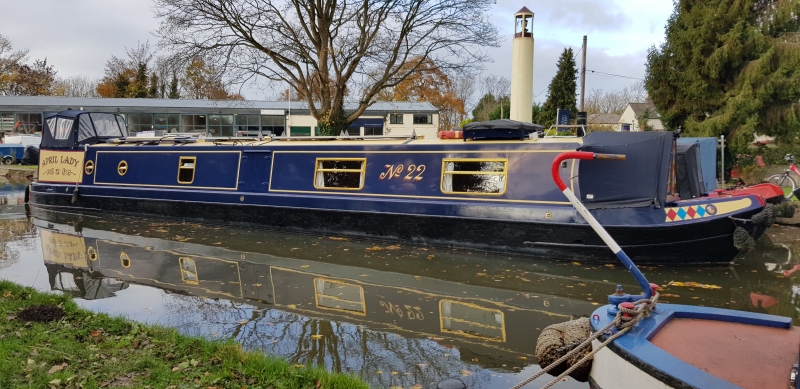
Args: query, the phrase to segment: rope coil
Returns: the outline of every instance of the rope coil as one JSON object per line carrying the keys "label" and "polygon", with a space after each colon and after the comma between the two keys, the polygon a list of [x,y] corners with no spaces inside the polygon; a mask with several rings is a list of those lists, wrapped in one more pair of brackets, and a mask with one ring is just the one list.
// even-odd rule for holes
{"label": "rope coil", "polygon": [[541,371],[512,387],[511,389],[519,389],[543,375],[567,360],[574,355],[583,351],[588,347],[591,347],[591,342],[615,328],[619,331],[615,333],[611,333],[609,337],[598,346],[544,386],[540,389],[548,389],[565,377],[586,363],[592,360],[594,355],[607,345],[625,333],[638,323],[642,319],[648,317],[657,304],[659,295],[656,291],[650,299],[642,299],[633,303],[636,308],[630,309],[618,305],[619,311],[613,321],[601,329],[594,333],[570,351],[555,361],[544,367]]}

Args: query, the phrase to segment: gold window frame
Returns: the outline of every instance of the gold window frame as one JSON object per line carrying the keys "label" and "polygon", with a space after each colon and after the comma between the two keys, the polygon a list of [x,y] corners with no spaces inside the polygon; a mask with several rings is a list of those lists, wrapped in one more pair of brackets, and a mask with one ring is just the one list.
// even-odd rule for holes
{"label": "gold window frame", "polygon": [[[509,162],[508,158],[442,158],[442,167],[440,181],[440,189],[443,194],[479,195],[482,196],[502,196],[507,192],[508,184],[508,170]],[[503,175],[503,187],[501,191],[497,193],[475,192],[446,191],[444,188],[445,176],[446,174],[453,175],[461,175],[465,174],[478,175]],[[504,164],[504,168],[502,172],[490,172],[468,171],[454,171],[450,172],[446,171],[446,165],[450,162],[501,162]]]}
{"label": "gold window frame", "polygon": [[[367,158],[316,158],[315,163],[315,170],[313,178],[314,188],[318,190],[345,190],[358,191],[363,189],[365,184],[366,176],[365,172],[366,172]],[[326,187],[317,185],[317,174],[326,172],[355,173],[360,173],[359,188]],[[326,169],[320,168],[320,162],[324,162],[326,161],[358,161],[362,162],[360,169]]]}
{"label": "gold window frame", "polygon": [[[501,310],[493,308],[487,308],[473,303],[469,303],[450,299],[442,299],[439,303],[439,313],[440,329],[441,333],[444,333],[485,340],[506,343],[506,338],[505,319],[504,314]],[[447,302],[453,305],[460,305],[479,310],[482,310],[492,314],[499,314],[501,319],[499,328],[500,332],[500,338],[472,334],[465,332],[451,330],[444,327],[443,304]],[[453,317],[449,317],[450,321],[468,322],[465,320]],[[489,327],[479,323],[469,322],[475,325],[485,327]],[[499,327],[490,327],[494,329]]]}
{"label": "gold window frame", "polygon": [[[315,297],[315,306],[319,309],[326,310],[330,310],[362,316],[366,316],[366,302],[363,287],[359,285],[322,277],[314,278],[313,285]],[[335,296],[323,295],[327,298],[354,303],[360,303],[362,310],[358,311],[341,308],[323,306],[319,304],[319,298],[320,294],[317,290],[317,281],[322,281],[333,284],[346,285],[346,286],[357,287],[359,290],[361,302],[341,299]]]}
{"label": "gold window frame", "polygon": [[[199,276],[197,270],[196,262],[194,259],[187,257],[179,257],[179,265],[181,276],[183,282],[192,285],[199,285]],[[192,267],[195,268],[193,272],[189,270],[184,269],[184,261],[191,261]],[[194,280],[189,279],[185,278],[187,273],[194,275]]]}
{"label": "gold window frame", "polygon": [[[193,183],[195,178],[196,172],[196,162],[197,156],[180,156],[179,159],[177,182],[180,184],[188,185]],[[191,171],[191,181],[181,181],[181,171]],[[189,163],[187,162],[191,161],[192,165],[191,167],[183,167],[184,163]]]}

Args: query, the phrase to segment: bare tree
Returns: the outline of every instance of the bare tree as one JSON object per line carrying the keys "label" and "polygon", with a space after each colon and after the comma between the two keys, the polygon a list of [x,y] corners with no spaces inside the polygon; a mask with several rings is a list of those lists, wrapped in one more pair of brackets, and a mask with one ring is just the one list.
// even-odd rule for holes
{"label": "bare tree", "polygon": [[54,95],[66,97],[87,97],[91,98],[98,97],[97,88],[99,80],[83,75],[78,75],[76,76],[69,76],[65,78],[57,78],[54,84]]}
{"label": "bare tree", "polygon": [[[156,15],[161,23],[157,32],[162,44],[187,57],[212,58],[220,69],[235,71],[240,82],[247,82],[257,78],[282,81],[295,88],[304,96],[311,112],[322,128],[336,133],[363,113],[374,101],[380,91],[397,85],[419,69],[402,66],[413,58],[431,59],[443,70],[473,68],[489,58],[478,49],[482,46],[498,46],[499,38],[497,29],[488,19],[487,13],[495,3],[491,0],[251,0],[155,0]],[[364,77],[363,86],[350,89],[359,91],[357,110],[344,114],[344,104],[349,82]],[[324,86],[318,93],[311,93],[311,74],[316,76],[316,84]],[[315,95],[319,95],[319,101],[312,101]]]}
{"label": "bare tree", "polygon": [[643,82],[637,82],[626,86],[621,89],[612,91],[605,91],[602,89],[593,89],[587,93],[585,100],[585,108],[588,113],[614,113],[621,114],[625,109],[629,103],[643,103],[648,95]]}
{"label": "bare tree", "polygon": [[459,118],[458,124],[464,121],[470,112],[474,109],[478,102],[474,99],[474,95],[477,88],[475,80],[478,76],[474,73],[468,72],[462,72],[450,76],[450,87],[459,100],[464,104],[464,113]]}
{"label": "bare tree", "polygon": [[479,93],[483,96],[490,94],[496,98],[501,98],[508,97],[510,93],[511,80],[504,76],[488,75],[480,79],[479,84]]}

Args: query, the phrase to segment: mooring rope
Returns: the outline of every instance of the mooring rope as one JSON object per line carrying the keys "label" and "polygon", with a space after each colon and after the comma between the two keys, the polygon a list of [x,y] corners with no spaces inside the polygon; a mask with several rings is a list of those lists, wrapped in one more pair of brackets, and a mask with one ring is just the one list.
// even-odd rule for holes
{"label": "mooring rope", "polygon": [[510,389],[519,389],[538,378],[568,359],[573,355],[584,350],[588,346],[590,346],[592,341],[609,331],[613,326],[620,330],[612,335],[591,352],[585,356],[547,384],[540,389],[546,389],[551,387],[583,364],[592,359],[593,355],[600,351],[605,346],[625,333],[643,318],[647,317],[656,305],[660,294],[656,292],[651,299],[642,299],[634,302],[635,309],[631,309],[620,306],[618,306],[619,311],[613,321],[601,329],[597,331],[569,352],[557,360],[545,367],[539,372],[514,386]]}

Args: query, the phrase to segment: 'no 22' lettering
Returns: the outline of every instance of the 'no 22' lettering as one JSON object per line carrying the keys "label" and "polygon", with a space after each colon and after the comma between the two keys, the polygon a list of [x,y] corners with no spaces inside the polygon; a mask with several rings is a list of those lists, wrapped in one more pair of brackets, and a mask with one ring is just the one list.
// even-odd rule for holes
{"label": "'no 22' lettering", "polygon": [[409,164],[407,170],[403,164],[390,164],[383,167],[387,170],[379,175],[380,180],[390,180],[394,178],[400,178],[402,175],[404,181],[413,181],[417,182],[422,180],[422,175],[426,169],[426,165],[419,165]]}

